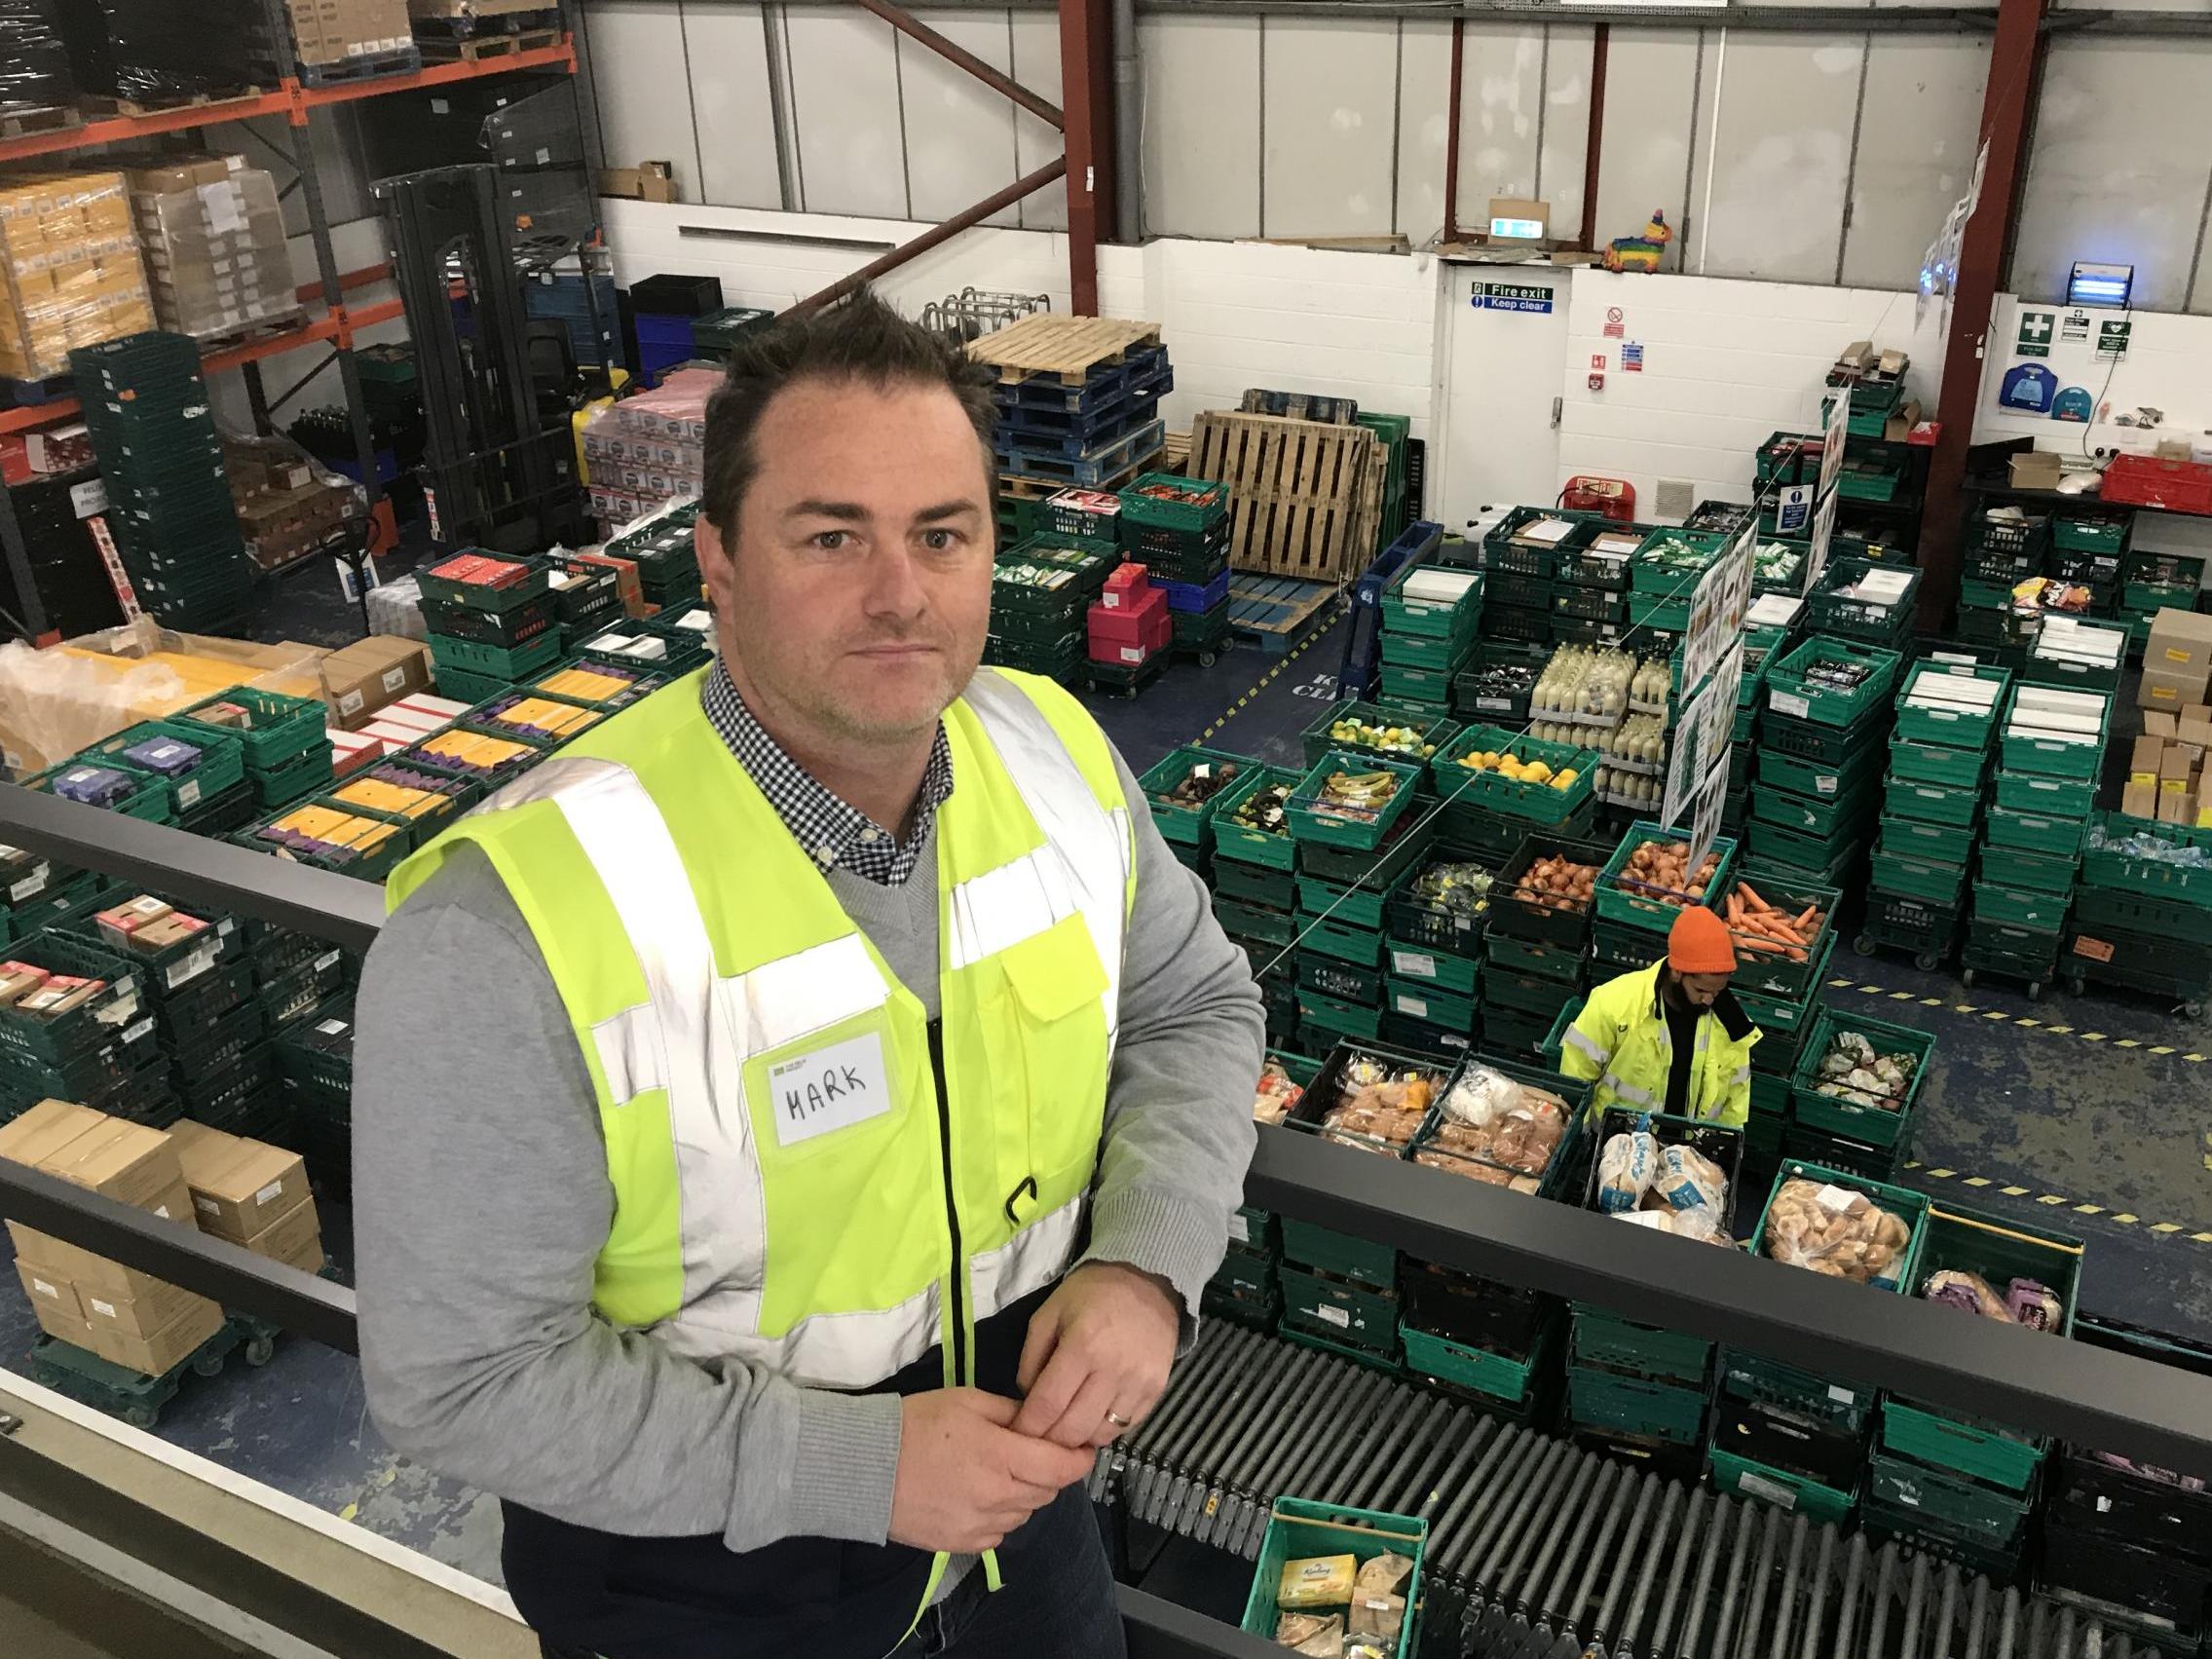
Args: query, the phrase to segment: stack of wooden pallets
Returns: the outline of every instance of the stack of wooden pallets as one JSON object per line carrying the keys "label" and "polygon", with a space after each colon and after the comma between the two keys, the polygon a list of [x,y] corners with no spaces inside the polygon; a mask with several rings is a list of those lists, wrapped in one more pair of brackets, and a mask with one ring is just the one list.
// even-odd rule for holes
{"label": "stack of wooden pallets", "polygon": [[1389,455],[1383,440],[1365,425],[1327,423],[1256,413],[1208,411],[1193,424],[1190,475],[1227,483],[1231,493],[1230,541],[1232,568],[1309,582],[1333,583],[1355,579],[1373,558],[1381,523]]}

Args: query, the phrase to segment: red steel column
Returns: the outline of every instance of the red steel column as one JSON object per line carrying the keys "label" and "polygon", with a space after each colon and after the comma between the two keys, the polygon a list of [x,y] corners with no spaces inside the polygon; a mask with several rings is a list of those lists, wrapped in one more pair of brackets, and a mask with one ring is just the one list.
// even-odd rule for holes
{"label": "red steel column", "polygon": [[1924,631],[1937,631],[1949,617],[1959,589],[1960,502],[1983,369],[1983,347],[2012,234],[2018,193],[2027,158],[2028,116],[2040,84],[2045,0],[2001,0],[1988,73],[1979,138],[1989,149],[1979,205],[1966,226],[1951,310],[1937,412],[1942,429],[1931,459],[1922,515],[1920,625]]}
{"label": "red steel column", "polygon": [[1114,175],[1111,8],[1109,0],[1059,0],[1059,14],[1071,309],[1076,315],[1098,315],[1096,246],[1101,223],[1112,225],[1115,183]]}
{"label": "red steel column", "polygon": [[1459,232],[1456,218],[1462,105],[1464,19],[1455,16],[1452,22],[1448,91],[1443,242],[1446,246],[1458,241]]}

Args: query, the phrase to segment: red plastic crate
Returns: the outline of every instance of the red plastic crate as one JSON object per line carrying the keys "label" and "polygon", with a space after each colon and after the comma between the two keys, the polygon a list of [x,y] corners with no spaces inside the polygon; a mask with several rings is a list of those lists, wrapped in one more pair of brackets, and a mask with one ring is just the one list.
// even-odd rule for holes
{"label": "red plastic crate", "polygon": [[2212,465],[2125,454],[2115,457],[2108,465],[2100,489],[2101,499],[2118,504],[2143,506],[2166,510],[2212,515]]}
{"label": "red plastic crate", "polygon": [[1087,612],[1087,649],[1092,660],[1135,665],[1145,660],[1152,652],[1166,649],[1172,639],[1173,620],[1163,591],[1151,587],[1138,606],[1113,609],[1094,603]]}

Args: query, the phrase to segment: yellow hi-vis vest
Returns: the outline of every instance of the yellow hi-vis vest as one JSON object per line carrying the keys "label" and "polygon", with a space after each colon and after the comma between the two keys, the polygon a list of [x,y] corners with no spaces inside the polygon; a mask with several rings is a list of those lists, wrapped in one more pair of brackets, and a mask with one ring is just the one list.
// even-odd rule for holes
{"label": "yellow hi-vis vest", "polygon": [[701,711],[695,676],[640,703],[510,784],[393,873],[387,901],[395,907],[463,841],[481,848],[503,879],[549,965],[597,1096],[617,1211],[596,1263],[594,1301],[602,1315],[699,1361],[734,1358],[806,1384],[850,1389],[881,1384],[941,1343],[947,1384],[963,1382],[975,1324],[1059,1277],[1071,1260],[1097,1160],[1136,864],[1129,810],[1106,739],[1072,698],[1046,680],[984,669],[944,716],[956,787],[936,817],[941,1018],[933,1030]]}
{"label": "yellow hi-vis vest", "polygon": [[[1593,1119],[1609,1107],[1665,1112],[1673,1052],[1671,1036],[1659,1001],[1658,979],[1663,962],[1596,986],[1563,1038],[1559,1068],[1566,1076],[1594,1082],[1589,1110]],[[1684,1115],[1741,1127],[1749,1113],[1750,1050],[1762,1034],[1753,1027],[1741,1040],[1731,1037],[1720,1016],[1708,1008],[1698,1021]]]}

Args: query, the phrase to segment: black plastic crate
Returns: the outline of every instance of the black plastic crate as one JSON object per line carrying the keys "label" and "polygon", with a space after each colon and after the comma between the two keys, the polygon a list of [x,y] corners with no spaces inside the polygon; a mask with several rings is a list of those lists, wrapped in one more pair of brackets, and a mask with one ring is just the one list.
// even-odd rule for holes
{"label": "black plastic crate", "polygon": [[721,281],[718,277],[672,274],[656,274],[632,283],[629,292],[634,314],[699,318],[725,307]]}

